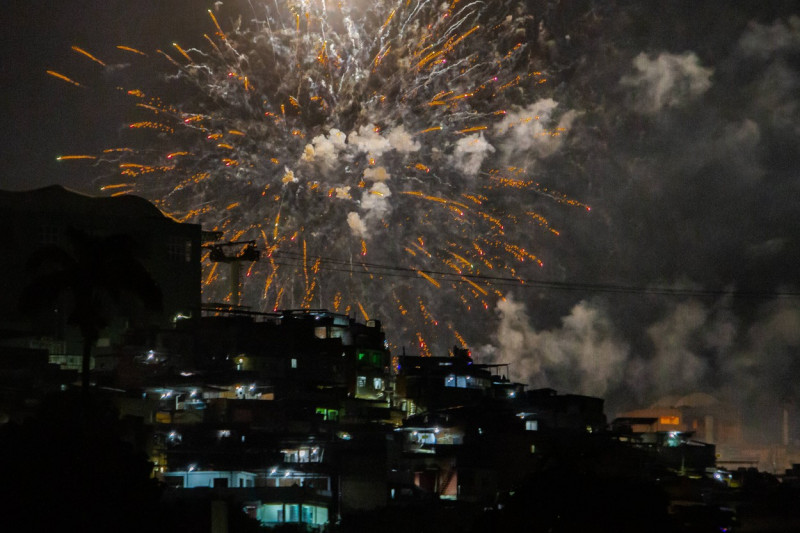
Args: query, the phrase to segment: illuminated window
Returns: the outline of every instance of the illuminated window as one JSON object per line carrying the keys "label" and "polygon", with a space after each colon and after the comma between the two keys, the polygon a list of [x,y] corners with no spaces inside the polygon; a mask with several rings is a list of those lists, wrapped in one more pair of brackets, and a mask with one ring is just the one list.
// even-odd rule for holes
{"label": "illuminated window", "polygon": [[313,507],[308,505],[302,505],[302,522],[306,524],[314,524],[313,515]]}
{"label": "illuminated window", "polygon": [[458,376],[457,379],[457,388],[465,388],[467,387],[467,383],[466,376]]}
{"label": "illuminated window", "polygon": [[286,462],[293,463],[298,462],[298,450],[293,449],[289,450],[281,450],[284,455],[284,462]]}
{"label": "illuminated window", "polygon": [[359,362],[363,362],[379,369],[382,365],[382,357],[381,353],[372,351],[366,352],[360,352],[356,355]]}
{"label": "illuminated window", "polygon": [[666,447],[677,447],[681,445],[681,438],[679,432],[670,432],[667,436],[665,443]]}
{"label": "illuminated window", "polygon": [[338,420],[339,411],[335,409],[328,409],[324,408],[316,408],[315,413],[321,415],[325,421],[330,421],[334,422]]}
{"label": "illuminated window", "polygon": [[320,462],[321,455],[320,454],[320,449],[316,447],[315,447],[310,450],[309,455],[309,462]]}
{"label": "illuminated window", "polygon": [[445,377],[445,387],[456,387],[456,376],[452,375],[450,375]]}
{"label": "illuminated window", "polygon": [[366,376],[357,376],[357,386],[358,388],[362,388],[366,386]]}
{"label": "illuminated window", "polygon": [[381,378],[373,378],[373,388],[376,390],[382,390],[383,386],[383,379]]}
{"label": "illuminated window", "polygon": [[291,368],[295,369],[298,368],[297,358],[292,358],[291,361]]}
{"label": "illuminated window", "polygon": [[680,424],[680,420],[679,416],[662,416],[659,420],[661,424],[666,425],[678,425]]}
{"label": "illuminated window", "polygon": [[320,327],[315,327],[314,331],[315,335],[316,338],[323,339],[327,338],[327,329],[324,325]]}
{"label": "illuminated window", "polygon": [[525,424],[526,430],[531,431],[538,431],[538,420],[527,420]]}
{"label": "illuminated window", "polygon": [[415,440],[421,444],[436,444],[436,436],[434,432],[428,432],[430,431],[423,432],[421,431],[415,435]]}

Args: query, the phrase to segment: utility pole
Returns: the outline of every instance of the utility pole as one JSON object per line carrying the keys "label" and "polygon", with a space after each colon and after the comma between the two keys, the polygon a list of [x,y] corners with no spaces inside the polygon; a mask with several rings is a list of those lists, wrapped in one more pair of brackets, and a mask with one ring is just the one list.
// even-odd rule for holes
{"label": "utility pole", "polygon": [[213,262],[221,262],[230,264],[229,278],[230,282],[231,302],[234,307],[238,307],[240,302],[240,264],[243,262],[257,262],[261,256],[254,240],[249,241],[236,241],[221,243],[216,243],[204,245],[204,248],[210,249],[210,254],[209,259]]}

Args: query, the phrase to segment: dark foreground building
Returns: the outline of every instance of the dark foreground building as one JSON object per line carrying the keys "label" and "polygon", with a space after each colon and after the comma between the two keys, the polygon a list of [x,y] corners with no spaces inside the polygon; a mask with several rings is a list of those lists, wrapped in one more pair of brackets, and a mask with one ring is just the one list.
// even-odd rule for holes
{"label": "dark foreground building", "polygon": [[129,240],[130,254],[145,268],[160,290],[162,302],[161,311],[144,313],[140,311],[127,314],[127,323],[118,322],[104,332],[98,343],[99,353],[119,342],[123,332],[132,326],[149,327],[169,327],[176,318],[200,316],[200,276],[201,228],[197,225],[176,222],[163,214],[149,202],[142,198],[130,195],[115,197],[90,197],[55,185],[41,189],[21,192],[0,191],[0,224],[4,229],[4,236],[0,243],[0,268],[4,274],[0,296],[0,344],[47,350],[53,361],[65,366],[74,366],[76,357],[80,356],[80,335],[67,320],[69,302],[67,295],[50,309],[42,309],[33,317],[20,313],[20,299],[25,286],[36,282],[37,272],[33,270],[32,259],[44,251],[59,249],[78,261],[81,251],[76,249],[75,234],[100,239],[118,236]]}

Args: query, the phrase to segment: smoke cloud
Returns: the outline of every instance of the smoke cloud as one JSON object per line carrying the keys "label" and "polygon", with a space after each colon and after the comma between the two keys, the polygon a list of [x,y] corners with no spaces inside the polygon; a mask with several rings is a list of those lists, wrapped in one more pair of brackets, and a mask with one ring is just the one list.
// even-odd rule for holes
{"label": "smoke cloud", "polygon": [[547,157],[556,151],[562,144],[564,136],[578,115],[574,110],[563,113],[558,121],[554,122],[554,116],[559,103],[549,97],[530,104],[525,108],[508,112],[504,118],[495,127],[495,131],[503,140],[502,148],[505,156],[517,156],[522,152],[540,157]]}
{"label": "smoke cloud", "polygon": [[451,159],[451,164],[456,168],[468,176],[473,177],[478,174],[485,160],[491,153],[495,152],[495,148],[485,139],[483,133],[470,135],[458,140],[455,145]]}
{"label": "smoke cloud", "polygon": [[393,148],[390,141],[382,136],[374,124],[368,124],[358,128],[358,130],[350,133],[347,138],[348,144],[353,145],[358,151],[366,153],[369,158],[377,158]]}
{"label": "smoke cloud", "polygon": [[338,162],[339,155],[346,147],[346,137],[344,133],[334,128],[330,130],[327,136],[321,135],[314,137],[311,144],[306,145],[302,158],[305,162],[315,162],[325,169],[333,168]]}
{"label": "smoke cloud", "polygon": [[381,219],[388,214],[391,209],[391,205],[388,200],[392,193],[388,186],[382,181],[377,181],[367,190],[363,192],[359,204],[361,212],[349,212],[347,218],[347,222],[354,236],[364,239],[368,239],[371,235],[369,231],[369,226],[381,223]]}
{"label": "smoke cloud", "polygon": [[399,153],[404,154],[415,152],[420,150],[421,145],[413,137],[410,133],[406,131],[403,125],[400,125],[391,130],[387,137],[387,139],[392,148]]}
{"label": "smoke cloud", "polygon": [[785,20],[777,20],[770,24],[762,24],[755,22],[750,23],[747,30],[742,36],[739,42],[739,46],[744,55],[763,60],[770,59],[775,56],[800,49],[800,16],[794,15]]}
{"label": "smoke cloud", "polygon": [[367,227],[365,222],[361,219],[360,215],[356,212],[349,212],[347,216],[347,223],[353,235],[360,238],[366,238],[367,234]]}
{"label": "smoke cloud", "polygon": [[675,398],[697,392],[708,394],[744,415],[747,434],[754,440],[777,437],[778,415],[785,401],[798,401],[794,378],[800,370],[800,304],[795,300],[778,300],[762,304],[758,309],[759,318],[747,328],[730,311],[730,298],[723,298],[710,306],[693,299],[677,302],[645,329],[650,349],[638,354],[623,337],[623,324],[618,324],[603,304],[583,300],[575,305],[556,327],[541,330],[534,327],[525,304],[509,295],[495,307],[500,323],[492,343],[476,349],[475,356],[479,362],[509,363],[510,379],[538,388],[553,388],[560,392],[603,397],[606,401],[606,412],[612,418],[625,411],[657,404],[671,405]]}
{"label": "smoke cloud", "polygon": [[622,381],[625,369],[624,364],[629,356],[629,347],[615,332],[612,324],[601,308],[583,300],[573,307],[569,315],[562,318],[562,327],[544,331],[538,331],[532,327],[524,303],[516,301],[513,296],[509,295],[498,303],[496,310],[500,323],[496,336],[496,343],[492,347],[484,346],[478,353],[489,360],[510,363],[511,378],[535,387],[545,387],[587,395],[602,396]]}
{"label": "smoke cloud", "polygon": [[391,177],[385,167],[381,166],[377,166],[379,167],[369,168],[364,171],[363,176],[364,180],[368,181],[377,182],[383,182],[387,180]]}
{"label": "smoke cloud", "polygon": [[692,51],[681,55],[662,53],[651,60],[645,53],[641,53],[634,58],[632,63],[636,72],[623,77],[620,82],[624,86],[632,88],[635,93],[634,105],[641,113],[654,114],[667,107],[677,107],[707,91],[711,86],[712,69],[702,67],[697,56]]}

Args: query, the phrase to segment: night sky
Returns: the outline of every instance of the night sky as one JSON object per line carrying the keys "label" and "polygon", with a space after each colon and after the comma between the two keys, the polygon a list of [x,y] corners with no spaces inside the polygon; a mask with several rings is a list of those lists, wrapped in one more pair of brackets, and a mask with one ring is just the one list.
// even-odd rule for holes
{"label": "night sky", "polygon": [[[800,103],[800,10],[796,2],[588,1],[527,2],[539,29],[528,34],[548,78],[548,95],[575,114],[559,150],[536,157],[536,169],[554,187],[591,206],[591,213],[552,209],[549,220],[562,234],[539,252],[545,265],[537,281],[559,283],[555,288],[534,283],[513,290],[485,316],[488,332],[472,352],[478,360],[511,362],[512,377],[535,386],[604,397],[611,412],[645,406],[661,397],[707,391],[743,409],[746,414],[775,413],[783,400],[800,402]],[[109,89],[94,90],[116,74],[96,67],[70,49],[74,44],[101,56],[120,42],[148,50],[177,41],[198,46],[208,28],[208,2],[181,0],[66,2],[34,0],[5,7],[2,19],[2,164],[0,188],[29,189],[56,183],[87,193],[99,193],[92,167],[57,163],[59,154],[97,152],[119,135],[127,114]],[[78,88],[45,73],[55,69],[93,88]]]}

